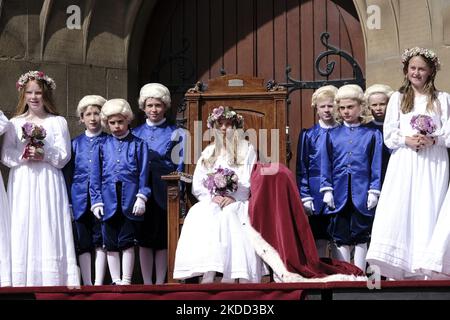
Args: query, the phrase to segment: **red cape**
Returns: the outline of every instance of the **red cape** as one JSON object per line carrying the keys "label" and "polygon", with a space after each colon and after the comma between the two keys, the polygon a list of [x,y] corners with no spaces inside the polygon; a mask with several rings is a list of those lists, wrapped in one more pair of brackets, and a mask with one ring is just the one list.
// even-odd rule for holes
{"label": "red cape", "polygon": [[308,220],[304,210],[293,174],[286,166],[279,164],[275,174],[265,174],[268,169],[268,165],[259,163],[254,166],[251,177],[251,196],[249,200],[249,212],[251,224],[270,245],[277,251],[288,271],[299,274],[307,278],[316,278],[334,274],[348,274],[362,276],[363,272],[357,267],[348,263],[336,260],[319,258]]}

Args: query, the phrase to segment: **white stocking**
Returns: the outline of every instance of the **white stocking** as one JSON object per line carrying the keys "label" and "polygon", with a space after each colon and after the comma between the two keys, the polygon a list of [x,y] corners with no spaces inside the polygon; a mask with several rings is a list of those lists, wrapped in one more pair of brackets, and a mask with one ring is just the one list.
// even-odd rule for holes
{"label": "white stocking", "polygon": [[136,248],[132,247],[122,251],[122,278],[121,285],[130,285],[131,283],[133,273],[134,265],[135,253],[135,249]]}
{"label": "white stocking", "polygon": [[79,261],[83,283],[83,284],[87,286],[91,286],[92,285],[91,272],[91,254],[90,252],[86,252],[80,255],[79,256]]}
{"label": "white stocking", "polygon": [[320,258],[327,257],[328,257],[328,251],[327,253],[328,245],[328,240],[320,239],[319,239],[315,241],[315,242],[317,249],[318,254]]}
{"label": "white stocking", "polygon": [[336,254],[337,254],[336,258],[339,260],[347,262],[350,262],[351,258],[350,259],[351,252],[351,250],[350,246],[346,245],[341,245],[336,248]]}
{"label": "white stocking", "polygon": [[163,284],[165,281],[167,270],[167,249],[163,249],[165,250],[157,250],[155,256],[156,279],[156,284]]}
{"label": "white stocking", "polygon": [[149,248],[141,247],[140,245],[139,250],[139,255],[141,272],[143,279],[144,284],[149,285],[153,284],[152,278],[153,268],[153,250]]}
{"label": "white stocking", "polygon": [[107,254],[108,267],[109,267],[111,278],[113,283],[118,284],[120,284],[121,280],[120,275],[120,256],[119,252],[112,252],[108,251]]}
{"label": "white stocking", "polygon": [[365,272],[366,270],[366,261],[367,247],[367,243],[360,243],[362,244],[357,244],[355,247],[354,260],[354,264],[358,267]]}
{"label": "white stocking", "polygon": [[96,248],[95,253],[95,285],[102,285],[103,283],[106,270],[106,250],[102,248]]}

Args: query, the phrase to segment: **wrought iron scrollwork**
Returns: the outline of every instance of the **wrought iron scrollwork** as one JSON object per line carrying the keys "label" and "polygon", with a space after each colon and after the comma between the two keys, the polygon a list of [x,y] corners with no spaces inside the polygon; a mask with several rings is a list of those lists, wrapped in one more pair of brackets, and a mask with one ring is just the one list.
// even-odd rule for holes
{"label": "wrought iron scrollwork", "polygon": [[[290,66],[286,66],[286,83],[279,84],[288,88],[288,97],[294,91],[302,89],[316,89],[325,85],[333,85],[337,87],[347,84],[356,84],[365,89],[365,79],[359,65],[351,55],[344,51],[327,43],[330,35],[327,31],[321,34],[320,40],[327,50],[319,54],[315,61],[315,67],[319,74],[327,79],[315,81],[303,81],[292,78],[290,74],[292,70]],[[322,60],[330,56],[336,56],[341,57],[347,61],[351,65],[353,72],[353,78],[341,79],[328,79],[328,78],[333,72],[337,61],[330,61],[326,63],[325,69],[320,68]]]}

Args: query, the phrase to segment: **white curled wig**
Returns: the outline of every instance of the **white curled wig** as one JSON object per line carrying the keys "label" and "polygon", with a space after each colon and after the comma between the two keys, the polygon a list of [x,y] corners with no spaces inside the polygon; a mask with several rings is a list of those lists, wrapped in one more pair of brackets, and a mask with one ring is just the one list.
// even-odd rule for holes
{"label": "white curled wig", "polygon": [[97,95],[85,95],[79,102],[76,111],[77,116],[81,118],[83,114],[89,106],[97,106],[100,111],[102,107],[106,101],[106,99],[101,96]]}
{"label": "white curled wig", "polygon": [[311,100],[311,105],[313,108],[317,107],[318,101],[329,98],[334,102],[335,96],[338,90],[335,86],[331,85],[327,85],[317,89],[313,94]]}
{"label": "white curled wig", "polygon": [[366,89],[364,97],[364,99],[368,107],[369,105],[369,100],[372,94],[383,94],[389,99],[393,93],[393,89],[389,86],[384,84],[374,84]]}
{"label": "white curled wig", "polygon": [[140,95],[138,100],[139,108],[144,111],[145,107],[145,101],[149,98],[159,99],[164,103],[166,110],[170,108],[171,104],[171,98],[169,89],[165,86],[159,83],[148,83],[142,87],[140,91]]}
{"label": "white curled wig", "polygon": [[[341,86],[338,90],[335,97],[335,104],[337,109],[339,109],[339,104],[341,100],[345,99],[349,99],[357,101],[361,107],[361,112],[360,117],[361,123],[365,123],[369,121],[370,117],[370,113],[366,105],[364,97],[364,92],[359,85],[351,84]],[[337,120],[341,121],[340,117],[338,112],[339,119]]]}
{"label": "white curled wig", "polygon": [[339,88],[336,94],[335,99],[336,104],[337,104],[343,99],[350,99],[359,101],[359,103],[364,104],[364,93],[361,87],[357,85],[353,84],[349,84],[343,86]]}
{"label": "white curled wig", "polygon": [[116,115],[120,115],[124,116],[129,123],[134,119],[134,115],[128,102],[124,99],[112,99],[105,102],[100,113],[102,124],[105,127],[107,127],[107,122],[109,117]]}

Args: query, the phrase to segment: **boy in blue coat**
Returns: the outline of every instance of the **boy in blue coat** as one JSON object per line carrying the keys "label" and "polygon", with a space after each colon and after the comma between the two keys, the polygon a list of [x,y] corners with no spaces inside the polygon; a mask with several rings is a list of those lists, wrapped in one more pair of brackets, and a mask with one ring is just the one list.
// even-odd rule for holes
{"label": "boy in blue coat", "polygon": [[320,154],[321,146],[325,141],[326,132],[335,128],[338,124],[335,119],[334,102],[335,95],[338,89],[333,86],[329,85],[317,89],[312,96],[312,106],[317,113],[319,120],[317,124],[310,128],[302,130],[299,137],[296,172],[297,178],[297,184],[306,213],[309,217],[309,221],[314,237],[319,257],[327,257],[327,252],[328,244],[330,237],[327,230],[329,224],[330,216],[324,214],[325,207],[323,201],[323,196],[320,192],[320,168],[321,158]]}
{"label": "boy in blue coat", "polygon": [[381,189],[382,137],[380,131],[361,125],[364,102],[364,93],[358,85],[345,85],[338,90],[335,99],[339,114],[343,121],[342,125],[333,130],[327,132],[326,138],[321,151],[321,177],[320,190],[324,195],[323,200],[327,205],[326,213],[332,214],[329,230],[331,237],[336,245],[340,260],[350,262],[350,255],[353,245],[355,249],[354,258],[354,264],[365,271],[366,263],[367,244],[369,240],[376,206]]}
{"label": "boy in blue coat", "polygon": [[[365,101],[374,119],[366,125],[369,127],[374,128],[378,130],[383,134],[383,128],[386,110],[390,97],[394,92],[390,86],[382,84],[375,84],[366,89],[365,94]],[[388,148],[385,144],[383,144],[382,165],[382,184],[383,182],[389,160],[392,150]]]}
{"label": "boy in blue coat", "polygon": [[[102,145],[98,148],[93,161],[90,191],[92,205],[91,209],[96,217],[103,220],[102,233],[107,253],[107,258],[112,280],[116,284],[126,285],[131,284],[132,275],[134,266],[134,247],[138,238],[144,216],[146,200],[150,197],[151,191],[148,185],[149,177],[149,170],[148,149],[144,141],[129,132],[129,125],[134,116],[127,101],[123,99],[113,99],[107,101],[102,108],[101,115],[102,124],[108,127],[112,135],[107,137]],[[120,251],[122,255],[122,279],[120,275]]]}
{"label": "boy in blue coat", "polygon": [[64,169],[69,198],[72,207],[75,244],[84,285],[92,285],[91,272],[91,253],[95,247],[95,285],[102,285],[104,278],[106,266],[106,252],[103,247],[100,221],[93,216],[90,211],[91,210],[89,189],[91,173],[91,167],[95,150],[99,145],[103,144],[107,135],[102,130],[100,116],[101,108],[106,101],[103,97],[96,95],[87,95],[81,99],[77,107],[77,115],[86,128],[85,132],[72,140],[72,155],[71,160]]}
{"label": "boy in blue coat", "polygon": [[139,108],[145,112],[147,122],[133,130],[133,134],[145,141],[149,149],[150,161],[150,180],[149,184],[152,190],[151,198],[147,202],[146,211],[139,246],[140,263],[144,284],[153,284],[153,261],[155,265],[155,276],[156,284],[164,283],[167,271],[167,183],[161,179],[161,175],[166,175],[175,171],[182,172],[184,168],[182,148],[183,138],[182,130],[173,125],[169,124],[165,116],[171,105],[171,99],[169,89],[160,83],[150,83],[143,86],[140,91]]}

